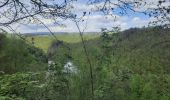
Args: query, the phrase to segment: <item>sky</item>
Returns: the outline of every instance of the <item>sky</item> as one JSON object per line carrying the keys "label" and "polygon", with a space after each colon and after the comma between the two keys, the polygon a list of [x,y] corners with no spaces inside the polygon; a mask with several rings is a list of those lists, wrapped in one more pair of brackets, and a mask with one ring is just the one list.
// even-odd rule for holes
{"label": "sky", "polygon": [[[103,28],[112,29],[112,27],[118,26],[123,30],[131,28],[136,27],[140,28],[144,26],[147,26],[150,21],[154,20],[151,16],[151,18],[144,14],[135,12],[135,13],[129,10],[127,10],[127,14],[125,15],[120,15],[118,12],[121,10],[114,6],[113,5],[114,11],[109,12],[110,15],[104,15],[103,12],[95,12],[96,9],[94,5],[89,5],[85,4],[88,2],[85,0],[78,0],[78,1],[73,3],[73,9],[71,9],[72,12],[78,15],[78,17],[83,15],[83,12],[86,11],[86,12],[91,11],[90,15],[87,14],[83,19],[84,21],[79,23],[80,29],[83,30],[85,29],[85,32],[100,32],[102,27]],[[57,19],[60,24],[63,24],[61,25],[52,24],[55,23],[50,19],[39,19],[47,25],[52,32],[78,32],[75,22],[69,19],[65,20],[63,20],[59,18],[60,19]],[[48,30],[43,26],[39,24],[25,24],[27,25],[16,24],[12,25],[12,26],[17,32],[24,33],[44,32],[48,32]],[[61,3],[61,0],[60,1],[60,2],[58,0],[54,0],[55,4],[56,3]],[[147,0],[148,3],[148,1],[153,2],[154,0]],[[98,3],[97,6],[101,4],[103,3]],[[112,0],[114,2],[118,0]],[[155,2],[158,1],[156,0],[155,0]],[[153,5],[150,6],[154,6],[154,3]]]}

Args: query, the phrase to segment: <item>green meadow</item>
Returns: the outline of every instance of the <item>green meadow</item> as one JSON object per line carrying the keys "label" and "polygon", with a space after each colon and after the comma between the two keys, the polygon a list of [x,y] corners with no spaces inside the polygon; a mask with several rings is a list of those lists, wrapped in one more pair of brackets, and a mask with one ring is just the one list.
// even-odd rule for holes
{"label": "green meadow", "polygon": [[[35,47],[37,47],[41,49],[45,52],[47,52],[49,47],[50,46],[52,42],[56,40],[53,36],[49,35],[44,35],[46,36],[42,35],[38,35],[36,36],[27,36],[26,38],[31,44],[32,40],[32,37],[34,38],[34,43]],[[74,34],[75,33],[71,34],[65,34],[61,35],[60,33],[60,35],[56,35],[56,37],[57,39],[67,43],[76,43],[81,42],[81,39],[79,34]],[[89,40],[94,39],[100,36],[98,35],[100,34],[86,34],[83,36],[84,40]]]}

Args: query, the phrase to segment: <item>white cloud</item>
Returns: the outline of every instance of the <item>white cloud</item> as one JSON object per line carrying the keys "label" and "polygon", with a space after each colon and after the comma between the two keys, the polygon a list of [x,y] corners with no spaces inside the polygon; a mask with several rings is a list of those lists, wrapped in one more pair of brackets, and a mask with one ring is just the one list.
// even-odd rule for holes
{"label": "white cloud", "polygon": [[[83,18],[84,22],[80,22],[80,27],[82,31],[84,29],[86,25],[86,20],[87,22],[87,27],[85,31],[87,32],[91,32],[98,31],[98,32],[104,27],[110,29],[114,26],[121,26],[122,29],[126,29],[128,28],[127,19],[128,21],[127,17],[121,17],[117,15],[111,16],[107,15],[108,16],[99,15],[100,14],[96,15],[92,15],[88,17],[87,16]],[[78,32],[77,28],[74,22],[70,20],[66,20],[61,23],[67,26],[66,27],[60,26],[53,24],[53,21],[45,19],[42,19],[42,20],[46,25],[47,23],[47,25],[51,31],[56,32]],[[36,32],[47,32],[48,30],[44,27],[42,26],[44,25],[39,25],[31,24],[27,26],[22,26],[16,31],[25,32],[25,31],[26,27],[27,29],[28,30]],[[116,16],[116,20],[115,21],[115,16]],[[27,32],[28,32],[30,31],[26,31]]]}
{"label": "white cloud", "polygon": [[[78,3],[75,3],[75,1],[72,5],[73,9],[71,10],[79,12],[84,11],[88,11],[86,12],[93,11],[97,11],[103,7],[104,6],[104,2],[102,2],[94,4]],[[107,5],[109,4],[105,5],[108,9],[108,7],[112,8],[116,8],[118,6],[111,4]],[[118,2],[113,2],[116,3]]]}
{"label": "white cloud", "polygon": [[[87,22],[87,27],[85,31],[87,32],[96,31],[100,31],[100,29],[104,27],[110,29],[114,26],[120,26],[122,30],[127,29],[131,27],[140,27],[145,26],[147,25],[149,21],[153,20],[153,18],[145,19],[139,17],[133,16],[133,18],[129,18],[128,16],[124,16],[114,15],[112,14],[112,16],[108,15],[103,16],[101,13],[94,13],[90,15],[88,16],[90,17],[86,16],[83,18],[85,21],[80,23],[80,29],[81,27],[82,31],[86,24],[86,20]],[[59,22],[67,26],[65,27],[64,27],[57,25],[54,24],[54,20],[50,19],[41,19],[43,18],[39,19],[46,24],[49,28],[50,29],[54,32],[76,32],[78,31],[74,22],[70,20],[65,20],[65,21],[61,19],[57,19],[57,22]],[[81,16],[83,11],[89,11],[93,10],[95,11],[97,10],[96,6],[101,7],[102,7],[103,3],[103,2],[99,3],[95,4],[97,5],[87,5],[83,3],[74,3],[73,5],[73,9],[70,9],[74,12],[78,14],[78,16]],[[42,25],[30,24],[28,25],[19,25],[21,26],[17,28],[18,33],[19,32],[25,33],[30,32],[45,32],[49,31]],[[142,1],[147,1],[148,4],[147,6],[145,6],[142,8],[138,8],[138,10],[146,9],[148,7],[155,7],[155,4],[150,3],[152,2],[155,0],[144,0]],[[111,5],[111,7],[116,7],[115,5]],[[116,2],[118,0],[114,0],[116,4]],[[155,1],[156,3],[158,0]],[[167,7],[167,4],[163,4],[166,5]],[[149,6],[148,6],[149,4],[151,5]],[[112,12],[110,12],[111,15]],[[127,1],[129,0],[125,0]],[[116,16],[116,20],[115,18]],[[16,26],[15,24],[14,26]]]}
{"label": "white cloud", "polygon": [[[136,5],[136,7],[134,9],[137,11],[145,11],[149,9],[152,10],[158,8],[158,5],[160,0],[143,0],[139,2],[142,4],[140,5]],[[164,0],[166,1],[162,3],[161,6],[162,7],[169,8],[170,2],[170,0]]]}
{"label": "white cloud", "polygon": [[134,17],[131,22],[132,22],[132,25],[136,27],[142,27],[146,25],[147,25],[148,21],[149,20],[143,20],[138,17]]}

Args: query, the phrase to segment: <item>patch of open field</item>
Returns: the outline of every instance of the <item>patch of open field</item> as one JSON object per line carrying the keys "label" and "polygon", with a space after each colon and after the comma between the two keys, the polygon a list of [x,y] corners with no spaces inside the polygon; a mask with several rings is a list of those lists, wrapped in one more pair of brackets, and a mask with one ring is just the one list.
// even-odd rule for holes
{"label": "patch of open field", "polygon": [[[51,42],[55,40],[56,39],[52,36],[49,36],[45,35],[47,36],[41,35],[37,35],[39,36],[28,36],[26,39],[31,42],[32,42],[32,37],[33,39],[34,45],[39,48],[40,48],[45,52],[49,51],[48,50],[49,45],[50,47]],[[68,43],[76,43],[81,42],[81,38],[80,38],[79,34],[64,34],[62,35],[56,35],[57,39],[60,40],[61,40]],[[87,40],[93,39],[99,37],[99,35],[97,34],[86,34],[85,36],[84,34],[84,39]]]}

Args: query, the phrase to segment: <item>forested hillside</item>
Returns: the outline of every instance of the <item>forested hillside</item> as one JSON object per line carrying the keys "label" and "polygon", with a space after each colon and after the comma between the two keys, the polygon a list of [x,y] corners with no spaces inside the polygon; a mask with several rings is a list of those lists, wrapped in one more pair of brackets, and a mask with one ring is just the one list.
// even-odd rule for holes
{"label": "forested hillside", "polygon": [[[93,40],[86,41],[85,43],[87,46],[87,51],[89,55],[92,64],[93,76],[95,99],[98,100],[166,100],[170,99],[170,67],[169,69],[170,61],[170,36],[169,29],[165,29],[160,27],[156,27],[152,28],[141,28],[143,29],[134,28],[118,33],[112,33],[102,32],[101,37]],[[83,100],[89,99],[91,97],[87,97],[91,94],[90,76],[89,61],[88,63],[83,48],[83,44],[81,43],[67,44],[70,48],[69,50],[64,46],[58,46],[56,47],[53,42],[54,47],[52,50],[53,54],[50,54],[55,61],[61,61],[64,65],[68,61],[73,62],[74,67],[78,68],[78,75],[76,79],[68,79],[68,83],[73,86],[69,86],[70,91],[75,91],[68,95],[73,95],[72,99],[76,100],[77,97],[76,95],[81,96],[77,100],[79,100],[83,96],[85,96]],[[55,47],[56,48],[56,52],[54,52]],[[69,74],[68,77],[72,77]]]}
{"label": "forested hillside", "polygon": [[[156,27],[152,28],[134,28],[116,33],[102,31],[100,37],[85,41],[85,43],[92,67],[92,80],[94,87],[94,99],[97,100],[169,100],[170,98],[170,50],[170,29],[165,29],[161,27]],[[4,34],[0,34],[0,69],[1,73],[0,80],[0,100],[91,100],[91,78],[90,74],[89,63],[86,56],[81,42],[75,43],[58,42],[53,41],[46,55],[43,51],[33,46],[18,38],[8,36]],[[54,63],[47,67],[47,59],[54,62]]]}
{"label": "forested hillside", "polygon": [[38,71],[39,71],[46,68],[45,67],[47,64],[47,58],[43,51],[42,50],[35,47],[29,44],[25,41],[21,39],[15,35],[11,35],[3,33],[0,33],[0,69],[1,73],[8,74],[10,74],[18,72]]}

